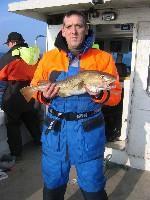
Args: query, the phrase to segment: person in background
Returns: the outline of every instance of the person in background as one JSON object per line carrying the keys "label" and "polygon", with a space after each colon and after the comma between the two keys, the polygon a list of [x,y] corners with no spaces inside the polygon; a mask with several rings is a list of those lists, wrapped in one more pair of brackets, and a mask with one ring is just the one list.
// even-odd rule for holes
{"label": "person in background", "polygon": [[123,81],[121,80],[127,76],[127,67],[123,62],[123,53],[117,53],[116,64],[117,69],[120,79],[120,81]]}
{"label": "person in background", "polygon": [[19,159],[22,154],[22,141],[20,128],[21,122],[23,122],[33,138],[35,144],[40,144],[41,130],[40,126],[40,122],[38,112],[34,107],[35,100],[34,99],[28,104],[20,92],[20,89],[26,86],[30,85],[31,80],[33,77],[38,61],[38,56],[34,55],[33,50],[31,53],[31,50],[21,34],[17,32],[11,32],[8,36],[7,40],[5,44],[11,49],[0,58],[0,81],[7,81],[7,86],[3,95],[2,99],[2,103],[1,107],[5,114],[6,119],[6,123],[8,143],[10,151],[10,154],[2,156],[1,160],[11,160],[11,158]]}
{"label": "person in background", "polygon": [[[105,130],[107,142],[111,142],[119,140],[119,138],[121,135],[122,120],[123,104],[123,100],[124,90],[122,89],[121,101],[117,105],[112,107],[104,105],[102,109],[104,116],[105,120],[105,124],[106,132]],[[123,62],[123,53],[119,52],[117,54],[116,63],[116,67],[119,75],[120,83],[122,83],[122,87],[123,89],[123,84],[124,80],[127,75],[127,67]]]}
{"label": "person in background", "polygon": [[[42,141],[42,170],[44,182],[43,197],[44,200],[64,200],[64,196],[69,178],[69,173],[71,165],[75,165],[77,173],[77,181],[85,200],[107,200],[108,198],[105,189],[105,184],[106,180],[104,175],[103,166],[105,143],[105,125],[101,108],[103,104],[113,106],[119,103],[121,95],[121,89],[114,61],[111,55],[103,51],[92,48],[93,42],[93,33],[88,28],[86,18],[82,12],[76,11],[70,11],[63,17],[63,25],[61,30],[58,34],[55,43],[56,48],[44,54],[42,59],[40,61],[31,83],[31,85],[36,86],[42,80],[49,80],[50,82],[43,92],[38,91],[34,97],[40,102],[48,105],[48,109],[47,116],[43,130],[41,141]],[[100,93],[92,93],[87,90],[87,93],[63,98],[57,95],[59,90],[54,81],[63,80],[70,76],[78,74],[80,70],[96,70],[105,72],[114,75],[117,79],[115,82],[115,87],[108,91],[103,91]],[[78,117],[80,115],[80,120]]]}

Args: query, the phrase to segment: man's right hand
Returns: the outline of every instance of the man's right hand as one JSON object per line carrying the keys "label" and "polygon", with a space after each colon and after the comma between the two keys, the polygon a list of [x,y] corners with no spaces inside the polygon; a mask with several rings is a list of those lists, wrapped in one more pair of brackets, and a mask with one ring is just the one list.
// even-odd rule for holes
{"label": "man's right hand", "polygon": [[59,87],[56,87],[58,86],[54,83],[49,83],[46,87],[44,91],[43,92],[43,97],[50,100],[51,99],[52,99],[58,95]]}

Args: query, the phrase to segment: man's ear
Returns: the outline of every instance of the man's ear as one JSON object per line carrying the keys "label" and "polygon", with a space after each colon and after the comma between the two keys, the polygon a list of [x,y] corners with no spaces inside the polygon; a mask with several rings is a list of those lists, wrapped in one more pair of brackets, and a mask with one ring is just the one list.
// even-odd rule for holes
{"label": "man's ear", "polygon": [[63,26],[61,30],[62,32],[62,36],[65,37],[65,32],[63,28]]}

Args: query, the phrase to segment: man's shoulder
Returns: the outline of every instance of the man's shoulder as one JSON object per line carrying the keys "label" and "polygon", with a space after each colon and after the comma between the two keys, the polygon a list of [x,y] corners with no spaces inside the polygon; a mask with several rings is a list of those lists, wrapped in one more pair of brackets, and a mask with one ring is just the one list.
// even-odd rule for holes
{"label": "man's shoulder", "polygon": [[59,54],[60,52],[58,48],[53,48],[55,49],[52,49],[44,53],[43,56],[51,56]]}
{"label": "man's shoulder", "polygon": [[111,54],[103,50],[94,48],[91,48],[90,50],[92,54],[94,54],[96,56],[102,56],[108,58],[112,55]]}
{"label": "man's shoulder", "polygon": [[110,56],[111,54],[106,51],[100,50],[102,49],[91,48],[91,51],[96,54],[101,54],[106,56]]}

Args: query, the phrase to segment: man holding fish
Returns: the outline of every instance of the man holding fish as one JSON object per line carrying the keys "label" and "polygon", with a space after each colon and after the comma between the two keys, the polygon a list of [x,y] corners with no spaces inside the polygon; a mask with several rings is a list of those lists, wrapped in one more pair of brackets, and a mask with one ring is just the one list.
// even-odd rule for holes
{"label": "man holding fish", "polygon": [[76,11],[71,11],[66,13],[63,19],[63,26],[56,39],[55,44],[56,48],[45,53],[39,64],[35,73],[30,87],[25,92],[25,87],[21,92],[29,102],[28,93],[31,93],[39,101],[48,105],[47,117],[43,128],[42,139],[42,170],[44,182],[43,197],[44,200],[64,200],[64,196],[69,178],[69,173],[71,165],[76,166],[78,184],[85,200],[107,200],[108,198],[105,189],[105,178],[103,172],[103,162],[105,146],[105,127],[103,115],[101,111],[102,104],[113,106],[119,103],[121,96],[121,87],[119,82],[118,75],[112,56],[106,52],[96,49],[92,49],[93,39],[93,33],[88,28],[86,18],[82,12]]}

